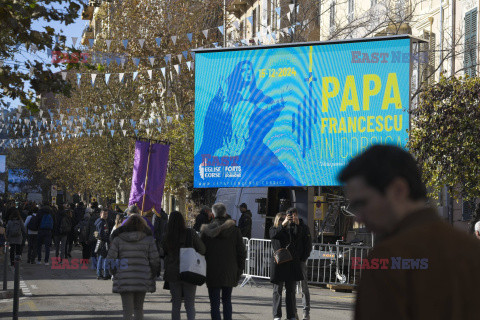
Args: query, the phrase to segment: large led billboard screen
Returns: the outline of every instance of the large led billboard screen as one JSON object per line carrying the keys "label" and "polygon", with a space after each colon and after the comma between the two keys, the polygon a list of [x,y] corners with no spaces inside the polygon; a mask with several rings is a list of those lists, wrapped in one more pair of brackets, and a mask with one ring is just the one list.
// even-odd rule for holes
{"label": "large led billboard screen", "polygon": [[195,120],[194,187],[241,187],[338,185],[337,174],[347,161],[370,145],[380,143],[393,144],[405,147],[409,130],[410,58],[411,39],[407,37],[393,37],[363,41],[305,44],[293,46],[266,47],[231,50],[200,50],[195,55]]}

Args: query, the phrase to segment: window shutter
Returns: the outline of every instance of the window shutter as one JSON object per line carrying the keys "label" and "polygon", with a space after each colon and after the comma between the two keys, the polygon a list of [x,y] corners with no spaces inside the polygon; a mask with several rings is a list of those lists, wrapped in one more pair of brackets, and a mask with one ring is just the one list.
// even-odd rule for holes
{"label": "window shutter", "polygon": [[468,51],[469,45],[470,23],[471,16],[469,11],[465,15],[465,28],[464,47],[464,64],[465,74],[468,75],[469,73],[470,60],[469,59],[469,49]]}
{"label": "window shutter", "polygon": [[436,37],[435,33],[430,33],[429,31],[429,47],[428,68],[428,73],[429,77],[428,82],[429,84],[433,84],[435,79],[434,72],[435,72],[436,44]]}
{"label": "window shutter", "polygon": [[465,74],[472,77],[476,75],[477,53],[477,9],[473,9],[465,14],[465,25],[464,58],[464,62]]}
{"label": "window shutter", "polygon": [[472,13],[471,24],[471,35],[470,39],[471,51],[470,62],[472,67],[471,68],[471,75],[472,77],[476,76],[477,54],[477,9],[474,9]]}

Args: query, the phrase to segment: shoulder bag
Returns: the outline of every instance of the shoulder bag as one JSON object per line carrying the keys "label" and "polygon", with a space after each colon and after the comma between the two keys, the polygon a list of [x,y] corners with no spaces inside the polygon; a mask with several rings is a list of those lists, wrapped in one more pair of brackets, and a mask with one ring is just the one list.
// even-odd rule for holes
{"label": "shoulder bag", "polygon": [[279,265],[293,260],[293,258],[291,254],[288,249],[289,245],[288,244],[286,248],[281,248],[274,252],[274,256],[275,262]]}
{"label": "shoulder bag", "polygon": [[180,280],[199,286],[204,284],[206,280],[206,262],[205,257],[197,252],[193,247],[193,237],[191,229],[187,229],[186,240],[185,247],[180,248],[179,256],[180,260]]}

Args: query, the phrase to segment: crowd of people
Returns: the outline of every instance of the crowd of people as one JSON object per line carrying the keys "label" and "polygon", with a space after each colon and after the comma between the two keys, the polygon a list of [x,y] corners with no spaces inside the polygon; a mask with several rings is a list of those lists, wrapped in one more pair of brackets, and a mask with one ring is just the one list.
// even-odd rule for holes
{"label": "crowd of people", "polygon": [[[171,291],[171,319],[180,319],[180,308],[183,300],[188,320],[195,319],[196,286],[200,284],[181,270],[185,248],[204,258],[206,272],[204,276],[210,301],[211,320],[222,319],[219,306],[223,305],[223,319],[232,320],[232,290],[238,283],[245,267],[246,251],[243,238],[251,236],[251,214],[245,204],[240,205],[242,215],[237,223],[228,215],[225,205],[221,203],[202,208],[192,229],[187,228],[182,212],[174,211],[168,215],[163,212],[140,215],[137,207],[131,206],[124,212],[101,207],[95,202],[85,209],[82,204],[57,209],[45,203],[39,207],[30,203],[20,206],[9,202],[0,204],[2,216],[0,239],[3,234],[10,245],[10,260],[12,264],[22,252],[28,237],[28,263],[41,264],[44,247],[43,263],[49,264],[50,246],[53,240],[56,257],[69,258],[76,243],[81,245],[83,259],[95,258],[97,265],[97,280],[113,279],[113,292],[121,294],[124,319],[143,319],[143,305],[146,293],[155,291],[158,278],[163,268],[163,288]],[[364,261],[392,261],[390,265],[380,268],[367,268],[362,272],[355,309],[355,319],[478,319],[476,301],[480,296],[476,287],[480,279],[480,242],[473,237],[457,230],[440,219],[436,211],[428,202],[426,186],[422,182],[420,169],[412,156],[400,148],[389,146],[374,146],[355,158],[340,172],[339,179],[345,186],[346,194],[350,202],[349,210],[355,213],[356,218],[376,234],[376,244]],[[277,214],[269,233],[272,243],[271,281],[273,285],[273,319],[282,319],[282,295],[284,287],[287,320],[298,319],[294,285],[300,282],[302,291],[303,319],[310,319],[310,296],[306,280],[307,262],[312,246],[309,229],[299,217],[296,207]],[[480,223],[475,223],[475,236],[480,239]],[[414,261],[423,261],[421,268]],[[402,262],[394,265],[393,260]]]}
{"label": "crowd of people", "polygon": [[[82,202],[66,206],[52,206],[46,202],[39,206],[29,202],[22,205],[11,201],[1,204],[2,224],[6,226],[4,241],[10,246],[10,262],[13,267],[16,256],[21,256],[25,245],[28,245],[27,263],[50,265],[50,251],[53,243],[56,260],[72,258],[72,249],[76,246],[81,246],[81,259],[95,262],[97,280],[113,280],[113,292],[121,295],[124,319],[143,319],[143,303],[147,292],[155,292],[157,279],[163,272],[164,288],[170,291],[172,302],[171,319],[180,319],[181,304],[183,300],[188,320],[195,319],[195,298],[197,285],[185,280],[180,271],[180,248],[192,248],[205,257],[207,271],[205,278],[209,296],[212,319],[232,319],[232,289],[237,286],[245,267],[246,250],[242,237],[251,238],[251,213],[246,204],[241,204],[239,208],[242,214],[237,224],[226,211],[226,206],[219,202],[211,207],[203,207],[197,216],[193,228],[188,228],[182,213],[174,211],[167,215],[163,210],[141,216],[136,206],[130,206],[124,212],[117,207],[113,209],[101,206],[94,202],[85,207]],[[302,292],[304,299],[304,319],[309,319],[309,299],[305,265],[311,249],[311,241],[308,227],[299,219],[295,207],[286,212],[278,214],[271,232],[273,249],[287,248],[293,259],[280,265],[272,262],[273,302],[273,319],[282,319],[281,299],[283,285],[287,290],[286,297],[287,319],[298,319],[295,301],[295,281],[302,281]]]}

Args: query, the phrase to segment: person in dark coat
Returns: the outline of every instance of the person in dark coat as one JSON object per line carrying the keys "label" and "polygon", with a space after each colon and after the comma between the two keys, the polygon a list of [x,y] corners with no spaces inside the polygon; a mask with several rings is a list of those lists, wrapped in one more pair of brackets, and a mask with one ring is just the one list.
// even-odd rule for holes
{"label": "person in dark coat", "polygon": [[89,213],[85,213],[84,218],[83,220],[78,223],[75,227],[76,232],[77,230],[78,236],[78,240],[82,247],[82,259],[90,259],[91,253],[90,245],[88,243],[88,224],[90,217]]}
{"label": "person in dark coat", "polygon": [[182,294],[188,320],[195,320],[195,303],[196,285],[180,280],[180,248],[185,247],[193,247],[195,251],[203,255],[205,254],[205,246],[195,231],[186,227],[183,215],[177,211],[173,211],[170,215],[168,222],[168,231],[166,236],[162,242],[162,249],[165,255],[165,271],[164,280],[169,283],[169,286],[172,297],[172,303],[171,320],[180,320],[180,313],[182,298]]}
{"label": "person in dark coat", "polygon": [[[60,257],[59,253],[60,249],[61,242],[67,243],[66,242],[66,234],[61,235],[60,232],[60,228],[61,222],[64,216],[64,210],[63,205],[59,207],[59,209],[53,214],[54,226],[52,232],[53,240],[55,247],[55,257]],[[62,241],[62,236],[65,236],[65,241]],[[64,254],[63,245],[62,247],[62,255]],[[65,259],[65,256],[61,257]]]}
{"label": "person in dark coat", "polygon": [[66,223],[69,225],[69,230],[67,235],[66,250],[66,257],[68,258],[72,258],[71,253],[73,249],[74,243],[76,236],[75,228],[75,224],[73,223],[74,219],[73,214],[73,210],[71,209],[66,209],[65,212],[67,220],[70,223]]}
{"label": "person in dark coat", "polygon": [[196,215],[195,222],[193,228],[195,231],[200,232],[200,229],[203,224],[208,224],[212,219],[212,213],[210,208],[206,207],[202,207],[202,208],[197,216]]}
{"label": "person in dark coat", "polygon": [[74,219],[73,217],[74,222],[72,222],[76,225],[80,223],[84,218],[85,212],[85,208],[83,202],[78,202],[80,203],[77,203],[75,208],[74,209]]}
{"label": "person in dark coat", "polygon": [[[44,202],[43,206],[39,209],[38,216],[39,225],[38,229],[37,248],[37,264],[40,264],[42,259],[42,247],[45,246],[45,255],[44,260],[46,265],[49,265],[50,247],[52,240],[52,232],[54,224],[53,221],[53,211],[48,202]],[[43,227],[43,221],[51,223],[47,223]]]}
{"label": "person in dark coat", "polygon": [[[106,280],[111,278],[110,276],[108,267],[105,258],[106,260],[107,253],[109,249],[110,238],[110,234],[113,226],[113,222],[108,219],[108,208],[103,208],[100,214],[100,216],[95,223],[96,230],[97,240],[95,251],[97,255],[97,279],[104,279]],[[103,275],[101,274],[103,270]]]}
{"label": "person in dark coat", "polygon": [[62,206],[61,209],[56,213],[54,221],[54,231],[55,253],[55,257],[59,257],[62,259],[68,258],[67,242],[69,235],[72,230],[72,218],[68,215],[69,209],[65,210]]}
{"label": "person in dark coat", "polygon": [[299,254],[302,272],[304,278],[301,282],[302,299],[303,309],[303,320],[310,320],[310,294],[308,284],[307,260],[309,257],[312,250],[312,242],[309,228],[298,216],[298,212],[296,208],[292,207],[287,210],[287,214],[292,214],[294,223],[298,226],[300,234],[299,238],[300,240],[297,244],[297,250]]}
{"label": "person in dark coat", "polygon": [[96,257],[95,250],[95,248],[97,240],[95,236],[95,234],[96,228],[95,223],[98,219],[100,216],[100,210],[97,208],[93,209],[89,208],[87,208],[85,212],[90,214],[90,217],[87,226],[87,244],[88,248],[90,251],[90,257]]}
{"label": "person in dark coat", "polygon": [[239,207],[240,210],[242,214],[239,220],[238,225],[239,229],[241,230],[242,236],[243,237],[245,237],[249,239],[251,238],[252,222],[252,214],[250,210],[248,210],[246,203],[242,203]]}
{"label": "person in dark coat", "polygon": [[[15,255],[21,255],[21,251],[22,241],[25,237],[27,233],[27,231],[25,227],[19,210],[15,208],[11,213],[6,228],[6,239],[9,243],[10,247],[10,256],[11,266],[13,266],[15,259]],[[8,259],[5,256],[4,259]]]}
{"label": "person in dark coat", "polygon": [[427,201],[427,191],[421,175],[421,171],[414,158],[405,150],[395,146],[374,145],[355,158],[340,172],[339,181],[345,185],[346,197],[350,200],[349,210],[355,215],[357,220],[376,234],[376,244],[364,260],[358,259],[351,265],[353,269],[363,269],[358,290],[355,311],[355,320],[397,319],[421,320],[419,319],[468,320],[479,319],[478,304],[480,293],[478,286],[480,282],[480,242],[469,234],[456,229],[441,219],[436,208],[431,207]]}
{"label": "person in dark coat", "polygon": [[154,236],[159,251],[161,266],[161,270],[163,270],[164,266],[164,253],[160,251],[161,246],[164,239],[167,233],[167,229],[169,218],[169,217],[163,209],[161,209],[157,214],[156,212],[153,218]]}
{"label": "person in dark coat", "polygon": [[[73,209],[73,215],[72,219],[73,221],[72,226],[77,226],[84,218],[85,212],[85,208],[83,202],[78,202],[80,203],[75,204]],[[75,232],[73,232],[73,240],[74,244],[81,243],[78,239],[78,234]]]}
{"label": "person in dark coat", "polygon": [[273,311],[274,319],[281,319],[282,315],[281,306],[281,298],[284,284],[286,289],[286,294],[285,298],[286,302],[287,320],[296,320],[296,311],[295,290],[296,282],[304,279],[301,267],[301,254],[300,250],[302,246],[302,230],[294,221],[292,214],[285,215],[283,212],[277,214],[275,218],[274,225],[269,232],[271,240],[272,248],[274,252],[282,248],[286,248],[290,253],[292,257],[292,261],[286,262],[278,265],[272,256],[271,269],[271,282],[274,284],[273,289]]}
{"label": "person in dark coat", "polygon": [[226,218],[227,213],[225,205],[221,203],[213,204],[212,210],[215,216],[214,220],[211,223],[202,225],[201,229],[201,238],[206,247],[207,277],[206,282],[209,293],[212,320],[220,320],[220,293],[222,297],[224,320],[232,320],[232,312],[231,295],[233,287],[237,286],[245,266],[246,251],[240,230],[236,227],[234,221]]}

